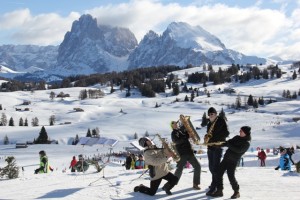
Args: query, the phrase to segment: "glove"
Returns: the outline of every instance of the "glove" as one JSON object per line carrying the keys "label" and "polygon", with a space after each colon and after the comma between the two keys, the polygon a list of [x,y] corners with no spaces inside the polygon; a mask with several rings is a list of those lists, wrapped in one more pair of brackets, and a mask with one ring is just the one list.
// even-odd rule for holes
{"label": "glove", "polygon": [[228,142],[227,141],[223,141],[225,142],[222,144],[222,147],[224,147],[228,146]]}
{"label": "glove", "polygon": [[36,175],[37,174],[39,173],[39,169],[37,169],[34,171]]}
{"label": "glove", "polygon": [[278,166],[274,169],[277,170],[279,169],[279,166]]}

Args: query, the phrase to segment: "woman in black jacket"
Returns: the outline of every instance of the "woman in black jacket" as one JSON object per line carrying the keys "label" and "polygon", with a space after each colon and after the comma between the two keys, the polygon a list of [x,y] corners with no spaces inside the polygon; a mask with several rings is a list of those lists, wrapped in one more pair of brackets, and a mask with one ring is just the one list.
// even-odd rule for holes
{"label": "woman in black jacket", "polygon": [[215,197],[222,197],[223,195],[223,176],[226,170],[227,170],[227,175],[233,190],[234,190],[234,194],[231,197],[231,199],[235,199],[240,197],[239,189],[239,185],[235,177],[235,172],[237,165],[238,162],[243,154],[248,150],[250,146],[251,134],[251,128],[248,126],[243,126],[240,130],[240,135],[238,135],[227,141],[225,144],[228,148],[226,151],[217,174],[217,191],[210,195],[210,196]]}

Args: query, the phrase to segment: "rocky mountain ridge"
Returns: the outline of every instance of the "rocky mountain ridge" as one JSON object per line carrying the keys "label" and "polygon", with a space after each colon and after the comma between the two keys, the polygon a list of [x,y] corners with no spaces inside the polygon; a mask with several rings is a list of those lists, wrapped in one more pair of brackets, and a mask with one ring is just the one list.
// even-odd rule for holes
{"label": "rocky mountain ridge", "polygon": [[[248,56],[233,50],[227,49],[223,43],[216,37],[199,26],[192,26],[183,22],[174,22],[170,24],[164,32],[160,35],[151,30],[146,34],[139,44],[134,35],[128,28],[114,27],[106,25],[100,25],[95,18],[88,14],[82,16],[77,20],[73,22],[71,30],[65,34],[64,41],[58,46],[13,45],[6,45],[0,46],[0,65],[15,71],[32,74],[36,71],[44,71],[44,73],[52,74],[69,75],[99,73],[103,73],[111,71],[122,71],[142,67],[168,65],[185,66],[189,64],[196,66],[207,64],[265,64],[268,60],[254,56]],[[1,76],[5,74],[0,72]]]}

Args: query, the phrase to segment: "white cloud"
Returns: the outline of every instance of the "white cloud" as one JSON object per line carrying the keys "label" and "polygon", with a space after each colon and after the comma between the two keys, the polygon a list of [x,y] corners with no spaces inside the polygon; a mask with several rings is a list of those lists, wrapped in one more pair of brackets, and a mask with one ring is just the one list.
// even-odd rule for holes
{"label": "white cloud", "polygon": [[[160,34],[167,28],[167,25],[174,21],[181,21],[186,22],[192,25],[199,25],[211,33],[220,38],[223,43],[229,48],[239,51],[248,55],[254,55],[266,57],[278,52],[278,56],[297,50],[296,52],[300,52],[300,47],[294,46],[300,41],[296,37],[295,29],[299,26],[299,10],[294,10],[293,14],[289,18],[283,11],[277,10],[259,8],[260,1],[257,1],[256,5],[246,8],[232,7],[222,4],[214,4],[204,5],[201,3],[210,1],[197,1],[189,6],[182,6],[177,3],[162,4],[160,1],[146,0],[133,0],[129,2],[116,5],[111,4],[106,6],[100,6],[83,12],[88,13],[97,18],[99,24],[108,24],[112,26],[120,26],[129,28],[136,36],[139,42],[150,29]],[[56,14],[52,13],[41,15],[31,16],[30,11],[26,9],[9,13],[0,18],[0,30],[9,29],[16,29],[12,37],[21,43],[42,44],[56,44],[61,42],[65,33],[70,30],[72,22],[80,17],[78,13],[72,13],[66,17],[62,17]],[[300,53],[292,53],[290,58],[300,58]],[[283,45],[278,45],[278,49],[274,50],[274,43]],[[289,39],[294,39],[293,44],[290,44]]]}
{"label": "white cloud", "polygon": [[[165,30],[168,24],[174,21],[182,21],[190,23],[192,25],[199,25],[221,39],[227,47],[241,52],[250,55],[267,56],[271,56],[273,51],[267,50],[273,48],[273,43],[288,38],[291,31],[292,22],[284,13],[277,10],[265,9],[258,8],[257,5],[248,8],[230,7],[222,4],[208,5],[199,7],[194,5],[184,7],[175,3],[164,5],[158,2],[143,0],[145,1],[132,1],[127,4],[122,4],[115,7],[111,6],[101,7],[95,8],[86,12],[91,14],[98,19],[98,23],[127,27],[134,32],[139,41],[150,29],[160,33]],[[276,37],[281,36],[281,38]]]}
{"label": "white cloud", "polygon": [[64,18],[55,13],[39,14],[41,15],[32,16],[29,9],[22,9],[24,10],[19,10],[9,13],[7,13],[0,18],[0,30],[11,30],[10,33],[9,40],[13,40],[16,44],[35,44],[39,45],[60,44],[66,32],[69,31],[74,20],[78,19],[81,16],[77,13],[72,12],[68,16]]}

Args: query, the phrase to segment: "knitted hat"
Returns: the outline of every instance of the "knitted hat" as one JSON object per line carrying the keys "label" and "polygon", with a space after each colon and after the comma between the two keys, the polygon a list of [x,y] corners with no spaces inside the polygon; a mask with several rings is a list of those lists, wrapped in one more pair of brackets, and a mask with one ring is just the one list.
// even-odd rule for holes
{"label": "knitted hat", "polygon": [[280,153],[284,152],[286,149],[282,147],[280,147]]}
{"label": "knitted hat", "polygon": [[139,139],[139,145],[142,147],[147,147],[147,143],[145,142],[150,141],[152,141],[147,137],[143,137]]}
{"label": "knitted hat", "polygon": [[251,133],[251,127],[247,126],[243,126],[242,128],[241,126],[241,129],[248,137]]}
{"label": "knitted hat", "polygon": [[216,109],[214,107],[210,107],[208,110],[208,114],[213,113],[217,113]]}
{"label": "knitted hat", "polygon": [[45,156],[46,154],[44,150],[41,150],[39,153],[40,155]]}

